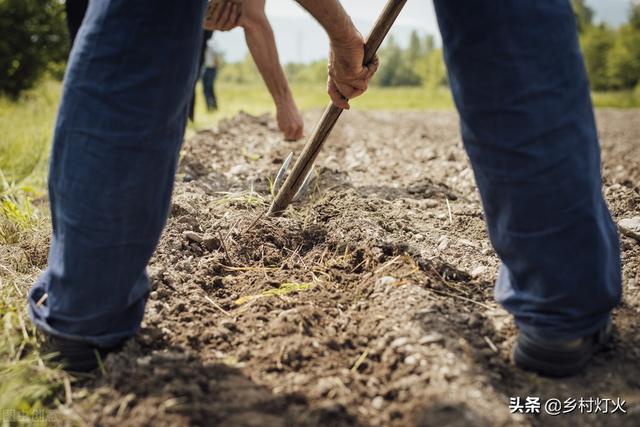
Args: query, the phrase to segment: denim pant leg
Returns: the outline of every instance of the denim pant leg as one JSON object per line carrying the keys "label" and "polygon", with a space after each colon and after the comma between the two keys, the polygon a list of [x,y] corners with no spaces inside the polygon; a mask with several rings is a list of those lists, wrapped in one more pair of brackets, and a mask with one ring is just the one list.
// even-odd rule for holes
{"label": "denim pant leg", "polygon": [[175,169],[186,122],[187,106],[195,80],[204,4],[203,0],[183,2],[171,0],[104,0],[91,2],[70,57],[54,135],[49,175],[49,187],[53,232],[48,267],[32,288],[29,297],[29,316],[39,328],[55,335],[84,341],[100,346],[110,346],[136,333],[142,318],[149,286],[145,267],[157,243],[167,217]]}
{"label": "denim pant leg", "polygon": [[214,108],[215,107],[216,109],[218,107],[217,103],[217,99],[215,91],[215,82],[217,75],[217,68],[213,67],[215,68],[212,68],[211,85],[211,94]]}
{"label": "denim pant leg", "polygon": [[481,196],[491,240],[502,262],[496,289],[497,300],[514,315],[519,328],[532,335],[553,338],[572,338],[592,333],[607,321],[611,310],[621,299],[620,255],[617,233],[602,195],[600,168],[600,154],[587,77],[578,44],[574,16],[568,0],[523,1],[505,0],[464,1],[460,0],[435,0],[451,87],[461,120],[461,132]]}
{"label": "denim pant leg", "polygon": [[203,73],[202,79],[203,91],[207,106],[210,108],[215,106],[215,99],[213,86],[214,82],[215,74],[215,69],[208,67],[206,67]]}
{"label": "denim pant leg", "polygon": [[203,74],[203,89],[207,104],[207,106],[213,108],[217,108],[217,101],[215,93],[215,81],[217,73],[217,69],[213,68],[207,67]]}

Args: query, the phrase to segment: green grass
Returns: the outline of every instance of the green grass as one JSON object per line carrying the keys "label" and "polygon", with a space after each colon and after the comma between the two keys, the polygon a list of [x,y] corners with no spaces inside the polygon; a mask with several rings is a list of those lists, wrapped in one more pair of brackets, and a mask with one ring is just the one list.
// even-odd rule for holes
{"label": "green grass", "polygon": [[[212,114],[206,111],[200,85],[197,87],[196,116],[195,128],[200,128],[210,126],[218,120],[232,116],[241,110],[251,114],[258,114],[275,111],[271,97],[265,86],[261,84],[250,84],[246,85],[223,83],[217,83],[216,88],[220,109]],[[351,102],[352,108],[358,110],[400,110],[449,109],[453,108],[453,103],[448,89],[444,88],[429,89],[421,87],[407,87],[391,88],[371,87],[367,93]],[[324,83],[317,84],[293,84],[291,88],[298,107],[302,110],[327,107],[329,100]]]}
{"label": "green grass", "polygon": [[64,382],[71,383],[72,379],[59,369],[47,367],[42,359],[47,357],[38,352],[39,344],[35,329],[29,321],[26,310],[26,296],[30,286],[45,266],[48,242],[49,226],[46,216],[37,214],[38,209],[31,207],[29,195],[23,194],[18,188],[13,195],[0,197],[1,206],[0,215],[0,425],[36,424],[45,425],[62,420],[57,411],[62,406]]}
{"label": "green grass", "polygon": [[17,102],[12,102],[4,98],[0,98],[0,169],[8,181],[19,182],[27,181],[35,187],[43,188],[46,164],[51,135],[61,91],[61,83],[53,81],[47,81],[28,92]]}
{"label": "green grass", "polygon": [[[221,119],[231,117],[241,110],[251,114],[260,114],[266,112],[274,113],[275,109],[271,98],[265,86],[261,84],[231,84],[222,82],[215,85],[221,109],[211,114],[206,109],[199,84],[197,88],[196,115],[195,129],[211,126]],[[448,88],[404,87],[382,88],[373,86],[364,95],[351,101],[352,109],[357,110],[449,110],[454,108],[452,97]],[[325,107],[329,101],[324,84],[292,84],[292,91],[298,105],[301,110]],[[640,90],[633,91],[607,92],[593,92],[593,100],[595,107],[629,108],[640,107]]]}
{"label": "green grass", "polygon": [[640,108],[640,86],[633,91],[620,91],[598,92],[593,92],[592,95],[594,105],[599,108]]}
{"label": "green grass", "polygon": [[60,400],[64,382],[71,380],[63,371],[46,367],[39,353],[35,330],[28,319],[26,311],[26,292],[46,263],[46,251],[49,228],[46,209],[34,206],[33,200],[42,197],[45,193],[46,166],[52,130],[61,90],[60,82],[47,81],[25,95],[16,103],[0,97],[0,351],[0,425],[48,425],[62,420],[56,410],[61,404]]}

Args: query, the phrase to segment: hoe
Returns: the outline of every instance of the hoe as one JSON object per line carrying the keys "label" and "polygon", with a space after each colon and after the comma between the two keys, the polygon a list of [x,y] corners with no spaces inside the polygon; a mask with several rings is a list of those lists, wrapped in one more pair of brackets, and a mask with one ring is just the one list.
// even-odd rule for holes
{"label": "hoe", "polygon": [[[297,159],[290,174],[284,179],[289,164],[294,154],[289,154],[279,171],[274,181],[274,188],[277,194],[269,209],[268,215],[275,216],[282,214],[294,198],[303,193],[313,179],[312,166],[323,145],[341,114],[343,110],[332,103],[326,108],[324,113],[305,146],[301,154]],[[374,58],[377,51],[407,0],[389,0],[381,14],[378,18],[367,38],[364,49],[364,65],[370,63]],[[285,184],[281,186],[283,179]]]}

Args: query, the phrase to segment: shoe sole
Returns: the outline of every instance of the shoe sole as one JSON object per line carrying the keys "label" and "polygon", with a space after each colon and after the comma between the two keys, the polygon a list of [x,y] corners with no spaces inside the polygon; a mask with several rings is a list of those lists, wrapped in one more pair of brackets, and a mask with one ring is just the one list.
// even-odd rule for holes
{"label": "shoe sole", "polygon": [[581,358],[569,363],[547,362],[529,354],[517,343],[514,347],[512,354],[512,358],[515,365],[520,368],[527,371],[531,371],[543,376],[558,378],[573,376],[578,374],[583,371],[589,361],[593,357],[595,350],[588,351]]}

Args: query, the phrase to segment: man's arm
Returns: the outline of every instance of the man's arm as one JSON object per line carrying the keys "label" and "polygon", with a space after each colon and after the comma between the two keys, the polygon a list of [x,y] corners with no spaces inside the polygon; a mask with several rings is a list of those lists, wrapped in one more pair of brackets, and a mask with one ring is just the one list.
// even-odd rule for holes
{"label": "man's arm", "polygon": [[377,58],[371,63],[363,67],[364,51],[364,40],[353,24],[350,18],[338,0],[295,0],[305,9],[322,25],[329,37],[331,44],[331,49],[329,65],[328,92],[333,102],[337,106],[345,109],[349,108],[348,100],[358,96],[366,91],[370,79],[377,69],[378,63]]}
{"label": "man's arm", "polygon": [[[377,69],[378,65],[377,58],[371,63],[363,67],[362,63],[364,58],[364,41],[338,0],[295,0],[305,9],[323,26],[331,41],[331,49],[329,61],[328,93],[335,105],[345,109],[349,108],[348,100],[358,96],[366,91],[369,81]],[[278,64],[278,72],[284,77],[278,61],[273,34],[264,14],[264,0],[245,0],[243,7],[239,8],[230,4],[240,0],[218,0],[225,6],[212,9],[211,17],[206,20],[205,27],[211,29],[228,28],[235,25],[238,19],[242,21],[246,12],[244,8],[252,8],[255,23],[248,20],[245,25],[258,27],[257,23],[263,18],[268,28],[268,34],[266,38],[255,40],[254,49],[249,45],[250,49],[261,72],[268,69],[275,70],[273,65],[261,68],[259,61],[275,60]],[[281,92],[277,86],[269,82],[262,73],[275,99]],[[260,46],[268,39],[274,50],[268,55]],[[276,75],[267,72],[266,76],[272,77]],[[250,38],[245,29],[248,44]],[[282,116],[292,116],[285,114],[284,109]]]}
{"label": "man's arm", "polygon": [[351,41],[352,38],[360,36],[359,32],[355,28],[349,16],[343,8],[338,0],[296,0],[299,4],[311,14],[320,24],[324,28],[332,42],[337,41],[342,43]]}
{"label": "man's arm", "polygon": [[285,75],[280,64],[273,31],[264,12],[265,0],[245,0],[243,13],[239,23],[244,29],[246,42],[256,65],[271,94],[276,106],[278,125],[288,140],[297,140],[303,136],[303,121],[294,100]]}

